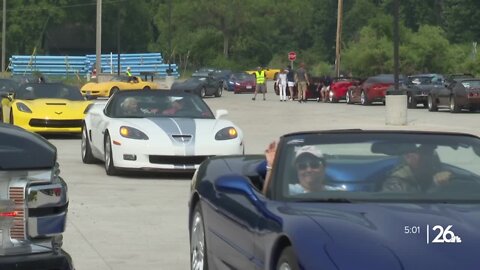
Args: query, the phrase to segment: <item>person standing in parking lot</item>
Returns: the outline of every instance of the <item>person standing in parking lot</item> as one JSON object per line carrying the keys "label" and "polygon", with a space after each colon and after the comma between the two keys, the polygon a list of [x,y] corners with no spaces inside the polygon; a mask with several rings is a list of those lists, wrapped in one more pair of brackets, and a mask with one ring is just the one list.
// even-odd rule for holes
{"label": "person standing in parking lot", "polygon": [[251,100],[255,100],[258,92],[261,91],[263,94],[263,100],[266,100],[265,94],[266,92],[266,81],[265,70],[264,70],[259,66],[258,68],[257,66],[257,71],[255,72],[256,80],[256,86],[254,94],[254,96]]}
{"label": "person standing in parking lot", "polygon": [[295,73],[291,66],[289,65],[287,69],[288,70],[287,75],[287,83],[289,91],[290,96],[290,100],[294,100],[294,91],[293,89],[295,85]]}
{"label": "person standing in parking lot", "polygon": [[278,75],[277,81],[277,85],[279,89],[280,101],[287,101],[286,91],[287,83],[287,74],[288,70],[282,70]]}
{"label": "person standing in parking lot", "polygon": [[302,101],[306,103],[306,97],[307,85],[309,84],[309,80],[307,72],[305,69],[305,64],[301,63],[299,68],[295,73],[295,80],[297,84],[298,96],[298,100],[301,104]]}

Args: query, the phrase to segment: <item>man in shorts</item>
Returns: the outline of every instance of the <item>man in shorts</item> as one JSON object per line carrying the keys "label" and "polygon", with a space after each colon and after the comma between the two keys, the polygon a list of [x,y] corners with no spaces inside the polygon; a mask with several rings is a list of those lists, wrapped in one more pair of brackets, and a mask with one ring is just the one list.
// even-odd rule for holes
{"label": "man in shorts", "polygon": [[258,68],[257,66],[257,71],[254,73],[256,77],[256,86],[255,90],[253,99],[251,100],[255,100],[258,92],[261,91],[263,95],[263,100],[266,100],[265,94],[266,92],[266,75],[265,70],[264,70],[259,66]]}

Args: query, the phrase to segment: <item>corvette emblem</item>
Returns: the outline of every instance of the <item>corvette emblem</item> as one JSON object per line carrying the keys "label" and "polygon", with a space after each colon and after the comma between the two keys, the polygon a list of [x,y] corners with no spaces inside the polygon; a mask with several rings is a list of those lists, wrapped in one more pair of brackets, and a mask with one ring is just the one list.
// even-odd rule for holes
{"label": "corvette emblem", "polygon": [[55,112],[55,114],[59,115],[63,113],[64,112]]}

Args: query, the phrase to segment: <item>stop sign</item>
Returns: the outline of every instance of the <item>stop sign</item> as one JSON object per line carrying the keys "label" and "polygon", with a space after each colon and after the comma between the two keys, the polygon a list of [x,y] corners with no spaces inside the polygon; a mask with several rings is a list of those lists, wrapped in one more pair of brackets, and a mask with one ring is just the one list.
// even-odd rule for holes
{"label": "stop sign", "polygon": [[296,53],[292,51],[293,52],[289,52],[288,55],[289,60],[292,61],[296,60]]}

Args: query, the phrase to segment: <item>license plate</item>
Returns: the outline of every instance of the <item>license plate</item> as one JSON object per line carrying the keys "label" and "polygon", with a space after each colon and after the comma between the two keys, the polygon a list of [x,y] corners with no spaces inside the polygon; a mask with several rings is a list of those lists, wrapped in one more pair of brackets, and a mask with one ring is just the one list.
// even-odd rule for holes
{"label": "license plate", "polygon": [[252,89],[252,86],[246,86],[246,89]]}
{"label": "license plate", "polygon": [[87,95],[91,95],[91,91],[87,91],[86,94]]}

